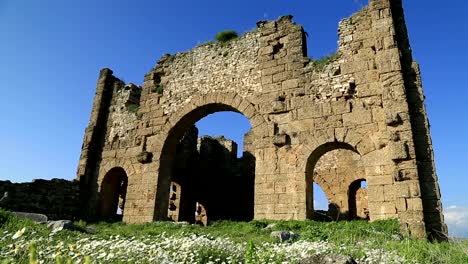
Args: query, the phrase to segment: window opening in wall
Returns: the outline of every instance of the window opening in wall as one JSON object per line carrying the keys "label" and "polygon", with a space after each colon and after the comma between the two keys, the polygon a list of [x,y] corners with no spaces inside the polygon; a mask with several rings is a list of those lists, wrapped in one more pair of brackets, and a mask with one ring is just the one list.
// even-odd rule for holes
{"label": "window opening in wall", "polygon": [[350,184],[348,195],[349,195],[349,219],[364,219],[369,220],[368,199],[368,193],[367,184],[366,180],[361,179],[356,181]]}
{"label": "window opening in wall", "polygon": [[363,188],[367,188],[367,181],[363,180],[359,183],[361,183],[360,187]]}
{"label": "window opening in wall", "polygon": [[321,221],[327,221],[332,220],[329,216],[328,212],[329,210],[329,202],[325,194],[320,186],[315,181],[313,184],[313,194],[314,216],[314,220]]}

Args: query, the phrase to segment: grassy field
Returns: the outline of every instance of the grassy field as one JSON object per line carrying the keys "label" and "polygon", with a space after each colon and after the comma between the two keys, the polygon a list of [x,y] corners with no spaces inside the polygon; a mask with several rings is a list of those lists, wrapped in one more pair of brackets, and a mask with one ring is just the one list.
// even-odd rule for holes
{"label": "grassy field", "polygon": [[[302,259],[315,254],[339,254],[353,257],[359,263],[468,263],[468,241],[453,243],[432,243],[421,240],[416,240],[401,236],[398,231],[398,222],[393,220],[369,223],[362,221],[339,222],[289,221],[215,222],[206,227],[166,222],[157,222],[140,225],[128,225],[121,223],[100,223],[88,225],[82,221],[75,223],[78,230],[51,232],[44,226],[23,219],[19,219],[0,209],[0,255],[1,263],[297,263]],[[281,242],[269,235],[274,230],[291,231],[299,235],[294,241]],[[272,228],[265,228],[270,224],[274,224]]]}

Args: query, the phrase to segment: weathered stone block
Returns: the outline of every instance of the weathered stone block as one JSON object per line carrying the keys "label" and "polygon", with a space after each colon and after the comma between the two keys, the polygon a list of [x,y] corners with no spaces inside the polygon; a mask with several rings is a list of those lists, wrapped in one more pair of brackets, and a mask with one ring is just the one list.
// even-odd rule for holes
{"label": "weathered stone block", "polygon": [[271,103],[272,107],[272,112],[275,113],[284,112],[286,109],[286,103],[283,101],[274,101]]}
{"label": "weathered stone block", "polygon": [[389,145],[390,147],[390,155],[391,159],[395,161],[402,160],[406,160],[408,157],[408,146],[403,142],[393,142]]}
{"label": "weathered stone block", "polygon": [[137,156],[137,158],[138,162],[143,163],[148,163],[152,161],[152,153],[145,151],[140,152]]}
{"label": "weathered stone block", "polygon": [[423,211],[423,209],[422,202],[420,198],[408,198],[407,200],[406,198],[407,206],[407,210],[412,211]]}
{"label": "weathered stone block", "polygon": [[359,110],[359,111],[348,113],[343,114],[343,125],[346,126],[353,126],[357,125],[364,124],[372,123],[372,114],[371,110]]}
{"label": "weathered stone block", "polygon": [[283,81],[282,84],[282,89],[289,89],[299,87],[299,79],[291,79],[289,80]]}
{"label": "weathered stone block", "polygon": [[386,113],[385,116],[385,123],[390,126],[396,126],[402,123],[402,120],[399,114],[397,113]]}
{"label": "weathered stone block", "polygon": [[279,147],[281,147],[290,143],[290,140],[288,135],[286,134],[282,134],[278,135],[275,135],[273,138],[273,144]]}

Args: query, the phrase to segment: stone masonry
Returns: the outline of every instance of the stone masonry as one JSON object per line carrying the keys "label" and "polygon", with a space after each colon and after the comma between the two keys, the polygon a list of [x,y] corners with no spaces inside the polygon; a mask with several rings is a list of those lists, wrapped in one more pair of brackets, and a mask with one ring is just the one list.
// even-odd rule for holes
{"label": "stone masonry", "polygon": [[[255,165],[252,206],[254,219],[314,219],[312,182],[318,183],[338,212],[344,215],[368,216],[370,221],[392,218],[399,218],[402,231],[416,237],[444,238],[447,232],[442,213],[442,207],[418,64],[412,60],[401,0],[369,0],[369,6],[339,23],[338,51],[327,63],[320,63],[307,57],[306,35],[302,27],[294,23],[291,16],[284,16],[275,21],[259,21],[258,28],[226,43],[206,43],[186,52],[163,56],[145,76],[142,87],[125,83],[114,76],[109,68],[100,71],[89,125],[86,129],[78,168],[83,214],[92,219],[102,215],[101,208],[107,208],[106,201],[117,201],[111,194],[125,200],[123,220],[129,223],[140,223],[167,219],[170,204],[171,184],[175,178],[179,142],[197,121],[209,114],[221,111],[234,111],[242,114],[250,121],[251,129],[245,137],[244,155]],[[229,191],[236,186],[216,185],[218,189],[228,191],[239,199],[244,199],[246,193]],[[367,182],[367,189],[360,188],[360,182]],[[184,195],[184,188],[178,188],[179,195]],[[125,186],[126,190],[108,191]],[[119,168],[118,176],[113,170]]]}

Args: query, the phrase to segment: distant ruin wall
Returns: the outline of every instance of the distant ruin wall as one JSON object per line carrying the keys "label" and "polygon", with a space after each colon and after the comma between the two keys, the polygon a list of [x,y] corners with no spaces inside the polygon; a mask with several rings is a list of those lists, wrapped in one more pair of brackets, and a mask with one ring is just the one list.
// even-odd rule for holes
{"label": "distant ruin wall", "polygon": [[185,221],[193,223],[195,220],[194,215],[197,203],[202,206],[209,221],[226,219],[235,220],[253,220],[253,193],[254,165],[248,155],[237,159],[237,144],[232,140],[222,137],[198,136],[198,130],[193,126],[184,136],[177,146],[176,162],[173,170],[172,185],[171,190],[168,217],[175,221]]}
{"label": "distant ruin wall", "polygon": [[0,196],[4,197],[0,203],[0,207],[11,211],[37,213],[44,214],[51,220],[65,219],[74,220],[79,218],[79,182],[60,179],[45,180],[37,179],[31,182],[21,183],[13,183],[9,181],[0,181]]}

